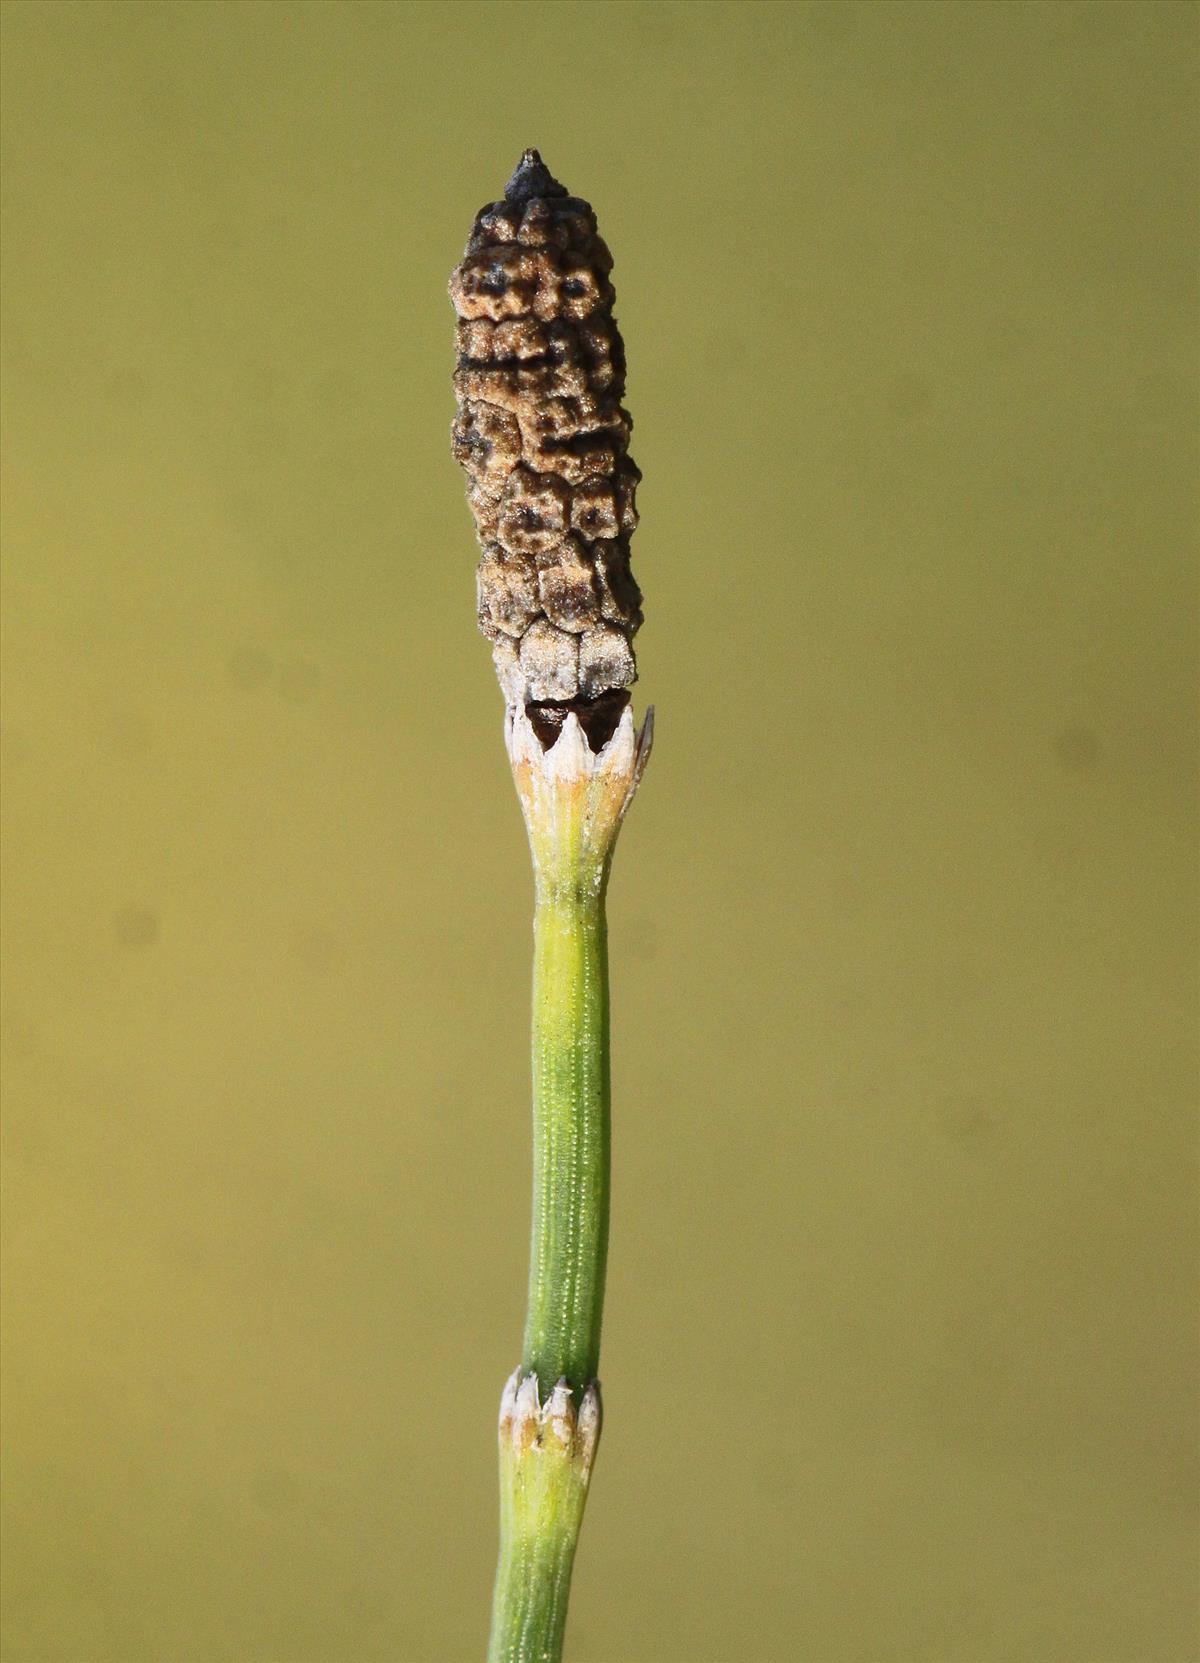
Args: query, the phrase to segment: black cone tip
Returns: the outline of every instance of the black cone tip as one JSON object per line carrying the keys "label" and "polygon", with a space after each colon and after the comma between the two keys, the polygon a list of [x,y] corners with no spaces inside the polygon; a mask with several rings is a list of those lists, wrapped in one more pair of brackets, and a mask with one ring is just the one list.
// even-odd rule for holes
{"label": "black cone tip", "polygon": [[505,189],[505,198],[512,202],[522,202],[534,197],[559,197],[568,195],[566,189],[556,180],[542,161],[539,153],[535,148],[525,150]]}

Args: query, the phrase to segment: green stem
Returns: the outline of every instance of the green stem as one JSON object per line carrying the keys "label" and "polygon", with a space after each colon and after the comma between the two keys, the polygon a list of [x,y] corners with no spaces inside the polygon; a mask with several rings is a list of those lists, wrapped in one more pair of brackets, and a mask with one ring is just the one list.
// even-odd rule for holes
{"label": "green stem", "polygon": [[544,749],[526,712],[518,705],[507,713],[506,742],[529,838],[536,888],[533,995],[533,1209],[528,1311],[521,1364],[505,1388],[500,1414],[501,1542],[493,1605],[489,1663],[560,1663],[572,1566],[601,1425],[598,1370],[608,1233],[610,1145],[609,1015],[605,895],[615,840],[648,756],[652,731],[651,712],[637,734],[627,705],[605,746],[593,753],[575,712],[566,715],[555,743]]}
{"label": "green stem", "polygon": [[561,1447],[543,1435],[541,1445],[501,1448],[501,1545],[494,1596],[488,1663],[558,1663],[561,1659],[572,1568],[586,1498],[589,1462],[575,1448]]}
{"label": "green stem", "polygon": [[607,942],[603,892],[581,895],[573,887],[565,894],[539,893],[535,915],[533,1010],[533,1210],[527,1316],[522,1363],[547,1391],[563,1377],[577,1396],[597,1376],[608,1236],[610,1164],[610,1111]]}
{"label": "green stem", "polygon": [[[569,1389],[571,1422],[590,1386],[593,1424],[598,1420],[598,1393],[593,1385],[598,1365],[608,1233],[610,1150],[610,1107],[607,952],[603,868],[580,881],[580,865],[564,862],[574,870],[562,885],[539,881],[534,928],[533,1032],[533,1211],[527,1320],[520,1377],[534,1375],[543,1405],[559,1380]],[[489,1663],[558,1663],[562,1650],[571,1574],[596,1438],[562,1433],[543,1420],[501,1433],[501,1545],[494,1596]]]}

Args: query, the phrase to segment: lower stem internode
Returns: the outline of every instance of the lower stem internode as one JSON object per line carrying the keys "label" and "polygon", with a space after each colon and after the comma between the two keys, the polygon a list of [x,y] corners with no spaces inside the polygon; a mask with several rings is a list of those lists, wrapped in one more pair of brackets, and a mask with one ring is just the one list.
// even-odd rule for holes
{"label": "lower stem internode", "polygon": [[556,1663],[561,1656],[572,1568],[600,1427],[599,1389],[593,1384],[584,1392],[578,1410],[565,1380],[540,1401],[536,1376],[517,1371],[508,1383],[502,1402],[500,1428],[501,1501],[501,1548],[495,1587],[489,1663]]}

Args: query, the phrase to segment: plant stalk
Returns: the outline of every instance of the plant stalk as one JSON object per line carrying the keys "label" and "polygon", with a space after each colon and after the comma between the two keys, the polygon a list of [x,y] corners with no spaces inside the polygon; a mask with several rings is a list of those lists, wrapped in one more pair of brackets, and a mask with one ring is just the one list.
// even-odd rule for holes
{"label": "plant stalk", "polygon": [[608,1234],[610,1167],[610,1110],[608,976],[604,886],[595,894],[573,886],[562,893],[540,889],[535,909],[533,1000],[533,1204],[528,1302],[522,1368],[547,1385],[564,1378],[574,1394],[581,1395],[598,1370]]}
{"label": "plant stalk", "polygon": [[522,711],[509,718],[509,749],[530,840],[535,879],[532,1053],[533,1075],[533,1202],[527,1316],[521,1365],[506,1386],[500,1415],[501,1544],[493,1601],[489,1663],[560,1663],[572,1567],[600,1430],[599,1357],[608,1234],[610,1161],[609,1003],[605,896],[616,834],[649,752],[650,722],[636,738],[628,711],[602,751],[593,754],[573,715],[550,750],[543,751]]}

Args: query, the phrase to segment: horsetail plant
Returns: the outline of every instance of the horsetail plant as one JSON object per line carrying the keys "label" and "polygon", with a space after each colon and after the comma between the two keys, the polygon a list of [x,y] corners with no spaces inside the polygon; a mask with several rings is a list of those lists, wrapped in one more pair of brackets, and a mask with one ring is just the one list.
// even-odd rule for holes
{"label": "horsetail plant", "polygon": [[641,621],[641,597],[628,566],[638,471],[626,452],[632,423],[623,407],[625,355],[612,312],[611,260],[590,207],[555,181],[534,149],[526,151],[499,200],[481,208],[449,288],[458,317],[453,452],[468,474],[468,496],[482,550],[477,576],[480,627],[489,639],[506,707],[505,739],[528,834],[535,882],[533,998],[533,1214],[527,1314],[522,1360],[504,1388],[500,1413],[500,1550],[493,1602],[489,1663],[555,1663],[561,1658],[572,1564],[601,1426],[598,1368],[608,1231],[610,1146],[609,1022],[605,898],[615,840],[649,754],[653,712],[635,733],[629,689],[637,674],[631,640]]}

